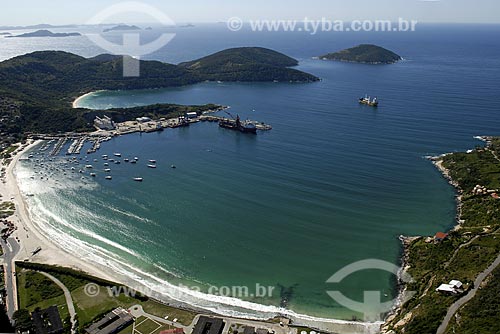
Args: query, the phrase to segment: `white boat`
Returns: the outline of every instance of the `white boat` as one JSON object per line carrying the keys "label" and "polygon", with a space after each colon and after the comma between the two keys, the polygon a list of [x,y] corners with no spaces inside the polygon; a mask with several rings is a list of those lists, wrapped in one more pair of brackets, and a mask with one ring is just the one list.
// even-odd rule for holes
{"label": "white boat", "polygon": [[156,164],[157,161],[155,160],[149,160],[150,163],[155,164]]}
{"label": "white boat", "polygon": [[143,182],[143,178],[134,178],[133,180],[137,182]]}
{"label": "white boat", "polygon": [[91,178],[92,177],[96,177],[96,173],[90,173]]}
{"label": "white boat", "polygon": [[152,164],[148,165],[149,168],[153,168],[153,169],[157,168],[157,166]]}
{"label": "white boat", "polygon": [[112,176],[106,176],[105,179],[108,180],[112,180]]}
{"label": "white boat", "polygon": [[119,157],[123,156],[120,154],[122,153],[114,153],[114,156]]}
{"label": "white boat", "polygon": [[86,165],[85,168],[90,169],[94,168],[93,167],[92,165]]}
{"label": "white boat", "polygon": [[104,169],[105,172],[111,172],[111,169],[107,168],[108,169]]}

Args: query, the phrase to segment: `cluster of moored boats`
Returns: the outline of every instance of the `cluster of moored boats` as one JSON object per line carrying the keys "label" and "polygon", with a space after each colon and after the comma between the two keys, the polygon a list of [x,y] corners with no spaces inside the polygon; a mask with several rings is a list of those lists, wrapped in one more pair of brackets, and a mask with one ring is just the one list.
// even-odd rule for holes
{"label": "cluster of moored boats", "polygon": [[[96,159],[91,160],[88,156],[81,158],[74,157],[68,158],[61,162],[59,166],[52,164],[49,165],[47,162],[58,161],[51,157],[46,157],[42,150],[36,153],[37,157],[32,154],[30,154],[26,160],[34,162],[34,168],[35,174],[38,174],[42,180],[60,174],[66,175],[68,172],[73,173],[86,174],[94,178],[98,177],[98,174],[94,165],[100,161]],[[118,165],[122,163],[138,164],[139,160],[139,157],[121,159],[123,155],[120,153],[114,153],[111,157],[105,154],[101,156],[104,168],[102,170],[104,173],[106,180],[113,180],[111,164]],[[157,169],[157,161],[153,159],[147,161],[147,167],[153,169]],[[135,177],[131,180],[138,182],[143,182],[143,177]],[[176,165],[171,165],[172,170],[176,168]],[[37,176],[35,175],[31,177],[33,179]],[[86,179],[85,178],[82,174],[82,179]],[[44,147],[45,151],[48,148]]]}

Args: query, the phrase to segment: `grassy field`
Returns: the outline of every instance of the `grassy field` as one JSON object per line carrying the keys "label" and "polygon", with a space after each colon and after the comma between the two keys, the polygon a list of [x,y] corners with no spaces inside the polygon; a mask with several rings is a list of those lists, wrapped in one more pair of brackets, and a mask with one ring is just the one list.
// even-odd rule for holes
{"label": "grassy field", "polygon": [[144,311],[150,314],[163,318],[167,315],[169,320],[177,319],[177,323],[178,322],[186,326],[191,324],[196,314],[192,312],[172,307],[150,300],[142,303]]}
{"label": "grassy field", "polygon": [[118,334],[157,334],[164,330],[172,329],[172,327],[167,325],[157,323],[150,319],[143,317],[139,317],[141,318],[136,319],[133,325],[131,325],[120,331]]}
{"label": "grassy field", "polygon": [[[450,232],[448,240],[438,243],[422,238],[415,239],[407,248],[407,263],[410,267],[409,273],[415,281],[407,285],[408,290],[417,292],[416,296],[405,304],[397,315],[389,322],[388,327],[396,333],[415,334],[434,334],[446,314],[448,307],[461,297],[460,295],[447,295],[434,291],[441,284],[456,278],[465,284],[465,288],[471,287],[477,275],[488,267],[500,253],[500,200],[494,198],[489,194],[476,195],[472,191],[477,184],[495,192],[500,186],[500,162],[497,157],[500,153],[500,140],[494,140],[491,146],[477,149],[469,153],[453,153],[442,158],[442,164],[447,169],[452,180],[458,184],[461,197],[461,229]],[[500,314],[499,302],[482,297],[477,296],[467,305],[472,307],[481,299],[483,307],[491,313],[484,312],[482,323],[497,322],[499,318],[491,317],[494,313]],[[468,328],[467,332],[457,331],[455,333],[499,333],[499,331],[482,330],[480,326],[474,325],[477,321],[470,322],[467,326],[462,320],[460,328]],[[492,289],[498,297],[497,287],[494,283]]]}
{"label": "grassy field", "polygon": [[[179,323],[189,326],[196,314],[192,312],[171,307],[141,296],[134,297],[121,294],[117,296],[107,289],[113,283],[104,281],[70,269],[34,264],[18,263],[18,280],[20,304],[22,308],[26,308],[31,311],[38,307],[44,308],[53,305],[58,305],[63,318],[68,314],[62,290],[40,273],[31,270],[19,268],[19,266],[28,266],[48,272],[59,279],[71,292],[77,314],[80,329],[86,328],[91,322],[118,307],[129,308],[134,305],[141,305],[145,312],[163,318],[168,315],[170,320],[177,318]],[[98,293],[91,296],[86,293],[85,286],[90,283],[98,285]],[[140,334],[136,332],[132,333],[132,327],[123,330],[121,334]],[[148,321],[142,326],[144,327],[152,322]],[[168,328],[164,326],[159,331]],[[143,334],[148,333],[140,331]]]}
{"label": "grassy field", "polygon": [[58,286],[49,279],[41,274],[32,271],[24,270],[17,270],[18,299],[20,309],[28,309],[31,313],[37,308],[44,309],[54,305],[58,306],[59,312],[62,319],[65,319],[69,314],[63,292]]}

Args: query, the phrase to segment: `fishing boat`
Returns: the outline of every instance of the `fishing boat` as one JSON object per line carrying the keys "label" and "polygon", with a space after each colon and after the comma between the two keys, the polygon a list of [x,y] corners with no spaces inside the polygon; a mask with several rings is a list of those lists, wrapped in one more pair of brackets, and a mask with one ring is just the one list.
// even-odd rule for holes
{"label": "fishing boat", "polygon": [[374,107],[377,107],[379,103],[378,99],[376,97],[372,99],[369,96],[365,95],[365,97],[359,99],[359,103],[362,104]]}

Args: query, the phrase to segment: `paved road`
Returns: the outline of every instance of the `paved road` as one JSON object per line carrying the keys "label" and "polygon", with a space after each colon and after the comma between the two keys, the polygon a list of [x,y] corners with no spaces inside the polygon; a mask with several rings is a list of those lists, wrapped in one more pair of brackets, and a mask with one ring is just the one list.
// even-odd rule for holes
{"label": "paved road", "polygon": [[39,272],[50,279],[55,283],[63,290],[65,297],[67,305],[71,320],[72,326],[71,333],[74,334],[75,332],[76,313],[74,305],[72,298],[71,293],[67,287],[59,280],[53,276],[49,274],[44,272]]}
{"label": "paved road", "polygon": [[6,300],[7,314],[12,321],[12,316],[14,312],[18,309],[17,300],[17,284],[15,276],[15,270],[14,259],[20,250],[20,246],[14,238],[9,238],[5,243],[0,237],[0,242],[2,246],[4,253],[4,265],[5,285],[7,293],[7,302]]}
{"label": "paved road", "polygon": [[457,301],[449,308],[447,313],[443,321],[438,329],[436,334],[443,334],[446,330],[450,321],[455,314],[459,309],[473,298],[476,294],[482,283],[486,278],[496,267],[500,265],[500,254],[495,261],[484,271],[480,274],[479,274],[474,283],[474,287],[468,294],[461,298]]}

